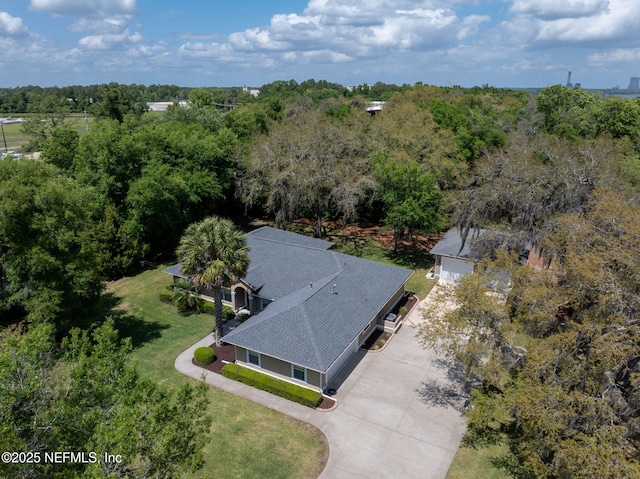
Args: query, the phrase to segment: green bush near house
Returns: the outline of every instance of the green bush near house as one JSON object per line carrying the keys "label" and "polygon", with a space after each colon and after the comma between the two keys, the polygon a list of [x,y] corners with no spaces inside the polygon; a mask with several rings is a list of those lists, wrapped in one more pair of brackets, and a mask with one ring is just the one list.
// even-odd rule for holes
{"label": "green bush near house", "polygon": [[226,322],[227,321],[234,319],[236,315],[232,308],[228,306],[224,305],[226,306],[223,306],[223,318]]}
{"label": "green bush near house", "polygon": [[215,358],[215,352],[213,348],[204,346],[206,347],[201,347],[197,348],[194,352],[194,359],[196,363],[201,366],[205,366],[212,363]]}
{"label": "green bush near house", "polygon": [[[231,307],[223,304],[223,321],[229,321],[235,317],[235,313]],[[204,301],[201,308],[201,312],[214,315],[215,313],[215,304],[208,301]]]}
{"label": "green bush near house", "polygon": [[[176,292],[172,285],[159,291],[158,294],[159,299],[164,302],[176,305]],[[213,315],[215,314],[215,304],[209,301],[203,300],[195,303],[195,311]],[[236,314],[231,307],[227,305],[223,305],[223,320],[228,321],[235,318]],[[188,310],[192,308],[185,308]]]}
{"label": "green bush near house", "polygon": [[226,364],[222,370],[222,374],[227,378],[239,381],[259,389],[264,390],[276,395],[312,408],[316,408],[322,401],[322,393],[281,380],[257,371],[234,364]]}
{"label": "green bush near house", "polygon": [[164,289],[159,291],[158,296],[161,301],[169,303],[172,303],[173,293],[173,292],[168,289]]}

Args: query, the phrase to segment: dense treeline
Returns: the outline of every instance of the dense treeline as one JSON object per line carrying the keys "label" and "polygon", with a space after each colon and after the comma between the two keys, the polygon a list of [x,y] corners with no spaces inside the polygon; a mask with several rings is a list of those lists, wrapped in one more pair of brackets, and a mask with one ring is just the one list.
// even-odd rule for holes
{"label": "dense treeline", "polygon": [[0,113],[46,113],[50,107],[49,103],[61,103],[66,104],[71,112],[83,112],[86,108],[89,112],[94,105],[102,102],[108,90],[117,87],[121,88],[130,96],[140,102],[185,100],[189,89],[172,85],[120,85],[112,83],[108,84],[82,86],[78,85],[63,87],[50,87],[28,86],[12,88],[0,88]]}
{"label": "dense treeline", "polygon": [[[41,160],[4,160],[0,165],[0,314],[32,324],[52,324],[61,336],[91,316],[101,294],[101,280],[132,272],[149,260],[172,256],[185,227],[210,215],[270,215],[281,226],[302,217],[314,219],[318,237],[327,218],[347,224],[362,218],[394,231],[395,242],[418,233],[435,234],[450,226],[490,228],[490,233],[472,245],[478,257],[496,259],[484,272],[509,271],[512,283],[504,295],[477,295],[488,286],[503,283],[471,275],[454,294],[463,307],[423,331],[425,343],[447,345],[450,358],[464,365],[466,374],[478,381],[471,400],[470,438],[498,438],[511,444],[515,460],[536,477],[574,477],[578,457],[589,456],[601,462],[602,477],[633,477],[638,457],[636,423],[640,410],[636,396],[638,288],[637,194],[640,183],[640,101],[596,97],[581,90],[554,86],[532,98],[525,92],[482,87],[471,89],[379,84],[347,88],[325,81],[281,81],[262,86],[260,96],[220,89],[98,85],[91,108],[97,119],[85,135],[65,127],[64,116],[74,108],[85,109],[87,97],[76,107],[69,90],[39,94],[53,99],[47,121],[33,122],[31,132],[42,152]],[[518,265],[532,245],[552,268],[539,272]],[[175,104],[163,113],[145,113],[144,101],[187,98],[188,108]],[[3,105],[30,91],[2,90]],[[386,100],[383,110],[374,115],[366,111],[370,100]],[[548,430],[546,414],[557,419]]]}
{"label": "dense treeline", "polygon": [[[187,100],[191,91],[197,88],[183,87],[172,85],[151,85],[110,83],[84,86],[80,85],[43,87],[33,85],[10,88],[0,88],[0,114],[23,113],[48,113],[53,103],[64,105],[72,112],[77,113],[87,110],[92,113],[98,104],[103,102],[111,90],[118,89],[127,97],[138,103],[177,101]],[[296,96],[305,96],[315,102],[332,98],[361,96],[373,100],[386,100],[395,92],[408,90],[412,87],[408,85],[398,86],[379,82],[371,86],[364,84],[346,88],[342,85],[325,81],[310,79],[299,83],[294,80],[273,82],[259,87],[260,95],[260,102],[265,103],[289,99]],[[220,105],[231,104],[241,104],[257,100],[241,87],[198,87],[210,94],[215,103]]]}
{"label": "dense treeline", "polygon": [[546,89],[536,98],[536,111],[508,138],[506,147],[491,151],[478,161],[452,221],[466,231],[474,227],[488,228],[488,233],[476,239],[469,238],[474,255],[485,263],[472,274],[462,279],[457,288],[443,292],[440,301],[454,301],[460,306],[443,314],[435,309],[428,310],[420,334],[425,345],[438,348],[450,359],[463,367],[464,374],[476,385],[471,394],[467,443],[474,446],[490,443],[508,444],[511,455],[500,460],[515,478],[631,478],[640,476],[640,390],[637,379],[640,372],[640,301],[640,259],[639,150],[640,117],[638,100],[600,99],[580,90],[557,86]]}
{"label": "dense treeline", "polygon": [[[528,99],[520,93],[484,89],[444,89],[422,85],[387,88],[391,96],[382,112],[374,116],[366,112],[367,100],[363,96],[328,82],[311,80],[301,83],[280,81],[263,87],[264,95],[231,109],[220,109],[215,92],[202,88],[188,90],[188,108],[175,104],[162,114],[143,112],[128,86],[105,85],[103,101],[93,104],[97,120],[83,136],[65,126],[64,116],[27,125],[42,153],[41,161],[5,161],[0,166],[0,187],[3,191],[0,220],[3,286],[0,297],[2,309],[38,322],[55,322],[62,331],[71,327],[80,304],[87,312],[100,295],[100,279],[117,277],[140,267],[143,261],[172,254],[185,226],[212,214],[272,214],[280,225],[303,216],[316,219],[318,236],[323,235],[322,220],[333,217],[346,224],[359,218],[382,223],[394,231],[396,240],[416,232],[435,233],[445,227],[452,196],[463,187],[475,161],[492,148],[501,147],[525,111]],[[376,95],[384,93],[384,85],[378,83]]]}

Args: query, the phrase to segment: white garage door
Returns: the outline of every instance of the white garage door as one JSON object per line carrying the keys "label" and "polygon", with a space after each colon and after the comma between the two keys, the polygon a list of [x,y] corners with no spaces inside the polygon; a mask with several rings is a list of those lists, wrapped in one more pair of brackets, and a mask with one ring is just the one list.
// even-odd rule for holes
{"label": "white garage door", "polygon": [[446,257],[442,257],[442,267],[440,277],[441,279],[451,281],[456,281],[466,274],[473,272],[474,264],[472,261],[467,261]]}
{"label": "white garage door", "polygon": [[326,375],[327,385],[330,384],[333,379],[336,375],[348,361],[354,353],[358,351],[359,347],[358,340],[358,336],[354,340],[343,352],[329,368]]}

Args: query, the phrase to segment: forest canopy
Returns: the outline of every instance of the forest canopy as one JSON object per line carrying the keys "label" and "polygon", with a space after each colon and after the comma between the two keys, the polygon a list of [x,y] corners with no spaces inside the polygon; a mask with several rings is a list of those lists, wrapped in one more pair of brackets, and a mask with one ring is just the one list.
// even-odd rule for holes
{"label": "forest canopy", "polygon": [[[156,262],[174,260],[177,243],[188,226],[210,216],[267,218],[283,228],[300,218],[312,220],[316,237],[324,236],[327,219],[343,225],[362,220],[393,232],[395,251],[400,241],[439,233],[451,227],[487,229],[488,233],[471,245],[480,266],[447,295],[461,306],[442,316],[430,315],[420,333],[426,347],[439,347],[450,360],[462,366],[473,387],[468,412],[468,443],[503,442],[522,477],[639,477],[640,386],[639,283],[640,100],[609,97],[556,85],[536,93],[483,87],[469,89],[423,85],[361,85],[348,89],[325,80],[281,81],[263,85],[257,98],[239,88],[226,89],[106,84],[85,87],[0,89],[0,112],[36,114],[24,128],[42,153],[40,158],[5,159],[0,162],[0,373],[9,375],[32,374],[34,390],[12,391],[0,401],[6,446],[25,447],[31,440],[50,445],[82,437],[62,428],[42,437],[21,427],[35,416],[10,417],[22,393],[41,401],[29,414],[50,416],[60,404],[66,417],[78,416],[83,393],[113,394],[113,401],[94,410],[85,427],[76,423],[84,441],[107,441],[107,431],[98,423],[111,413],[121,426],[118,439],[132,431],[131,415],[175,410],[177,401],[196,393],[186,389],[174,397],[144,381],[132,388],[136,396],[158,399],[130,405],[115,386],[81,384],[80,378],[109,372],[100,368],[99,361],[125,358],[129,345],[117,341],[113,327],[97,325],[104,281],[130,274]],[[95,118],[88,131],[70,128],[65,115],[83,111]],[[164,112],[146,112],[146,102],[186,100],[186,108],[176,102]],[[522,265],[533,250],[545,259],[540,270]],[[366,111],[372,99],[386,102],[376,115]],[[128,382],[136,373],[123,366],[118,371]],[[6,325],[24,326],[21,334],[9,334]]]}

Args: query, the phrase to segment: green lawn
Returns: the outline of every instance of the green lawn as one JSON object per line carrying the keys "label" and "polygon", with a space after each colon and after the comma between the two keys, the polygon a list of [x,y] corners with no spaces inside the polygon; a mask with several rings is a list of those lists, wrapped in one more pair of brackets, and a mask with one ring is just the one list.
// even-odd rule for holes
{"label": "green lawn", "polygon": [[371,260],[415,270],[405,285],[406,290],[415,293],[418,298],[424,299],[429,292],[438,281],[426,279],[426,275],[433,264],[433,260],[430,254],[425,251],[404,249],[395,253],[380,243],[370,238],[356,238],[338,233],[329,233],[326,239],[335,243],[333,250]]}
{"label": "green lawn", "polygon": [[506,445],[496,445],[492,446],[474,448],[463,446],[459,448],[452,464],[445,479],[474,479],[478,478],[487,479],[512,479],[514,476],[508,473],[504,461],[500,459],[508,453],[508,449]]}
{"label": "green lawn", "polygon": [[[17,148],[26,145],[31,139],[25,135],[22,130],[23,125],[20,123],[2,124],[7,144],[8,149]],[[81,135],[86,132],[86,126],[83,113],[74,113],[69,115],[68,115],[65,121],[65,126],[76,131]],[[10,115],[16,118],[20,118],[27,119],[34,116],[33,114],[14,113]],[[90,126],[95,119],[89,115],[88,119]],[[4,141],[0,145],[1,148],[4,152]]]}
{"label": "green lawn", "polygon": [[[192,477],[257,478],[316,478],[322,470],[327,451],[320,432],[313,427],[215,388],[209,388],[209,411],[213,418],[211,441],[205,450],[205,467]],[[134,346],[133,359],[137,362],[140,373],[168,387],[174,387],[191,380],[180,374],[173,367],[175,356],[214,329],[214,318],[208,315],[182,315],[172,306],[157,300],[157,293],[171,282],[170,277],[161,272],[166,265],[129,278],[109,284],[106,300],[121,335],[132,338]]]}

